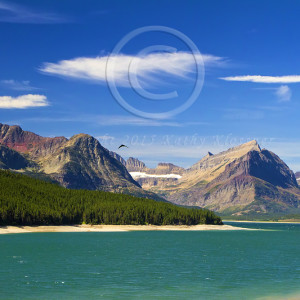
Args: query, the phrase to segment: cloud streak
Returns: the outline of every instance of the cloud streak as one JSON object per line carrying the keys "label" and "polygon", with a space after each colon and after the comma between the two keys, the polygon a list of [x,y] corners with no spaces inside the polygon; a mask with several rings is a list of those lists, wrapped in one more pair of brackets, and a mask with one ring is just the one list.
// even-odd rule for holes
{"label": "cloud streak", "polygon": [[249,82],[262,83],[280,83],[284,84],[293,83],[300,83],[300,75],[296,75],[278,76],[271,76],[251,75],[247,75],[243,76],[236,76],[224,77],[218,78],[227,81]]}
{"label": "cloud streak", "polygon": [[1,80],[0,82],[1,86],[5,87],[6,88],[18,91],[29,91],[36,90],[39,89],[30,85],[30,81],[26,81],[8,80]]}
{"label": "cloud streak", "polygon": [[205,122],[187,122],[181,123],[174,121],[164,121],[148,119],[141,118],[133,116],[121,115],[105,115],[89,114],[85,114],[80,116],[75,116],[67,115],[55,117],[35,117],[20,119],[18,121],[10,120],[6,123],[27,122],[36,122],[40,123],[43,122],[51,123],[49,122],[74,123],[85,123],[94,125],[107,126],[123,126],[160,127],[176,127],[199,126],[209,126],[212,124]]}
{"label": "cloud streak", "polygon": [[22,95],[17,97],[5,96],[0,96],[0,109],[22,109],[36,107],[42,107],[50,105],[48,104],[46,96],[42,95],[35,94],[29,94],[27,95]]}
{"label": "cloud streak", "polygon": [[224,119],[228,120],[243,121],[260,120],[264,118],[264,114],[263,111],[250,109],[226,109],[226,113],[223,116]]}
{"label": "cloud streak", "polygon": [[115,137],[107,135],[102,135],[104,136],[97,136],[96,138],[100,140],[105,142],[106,141],[111,141],[115,139]]}
{"label": "cloud streak", "polygon": [[50,24],[65,23],[70,21],[69,19],[63,16],[53,13],[40,12],[34,11],[26,7],[12,3],[8,3],[0,0],[0,22],[15,23],[19,23],[42,24]]}
{"label": "cloud streak", "polygon": [[[45,62],[40,68],[43,73],[71,78],[81,79],[98,82],[106,82],[107,78],[106,73],[110,73],[109,79],[114,81],[118,86],[129,87],[133,85],[128,78],[132,75],[137,75],[140,80],[145,83],[152,83],[157,82],[157,75],[167,75],[187,79],[189,75],[195,71],[195,62],[201,61],[200,57],[195,57],[192,53],[186,52],[175,52],[171,53],[153,53],[143,56],[121,55],[94,57],[80,57],[68,60],[62,60],[56,63]],[[224,58],[211,55],[202,55],[202,57],[205,67],[211,67],[224,66],[226,62]],[[110,69],[106,70],[107,66]]]}
{"label": "cloud streak", "polygon": [[133,116],[110,115],[97,115],[94,120],[98,125],[105,126],[143,126],[158,127],[162,126],[175,127],[179,127],[183,126],[178,122],[174,122],[158,121],[150,119],[146,119]]}

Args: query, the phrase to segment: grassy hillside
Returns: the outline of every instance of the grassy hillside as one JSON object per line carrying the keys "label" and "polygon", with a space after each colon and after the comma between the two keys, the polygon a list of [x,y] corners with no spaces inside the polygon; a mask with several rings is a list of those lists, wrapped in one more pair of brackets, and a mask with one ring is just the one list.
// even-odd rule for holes
{"label": "grassy hillside", "polygon": [[48,225],[77,224],[85,223],[90,224],[153,224],[157,225],[178,224],[185,224],[189,225],[200,224],[222,224],[221,219],[212,212],[200,209],[180,207],[167,203],[125,195],[99,191],[77,190],[66,189],[50,182],[46,182],[6,170],[0,170],[0,225]]}

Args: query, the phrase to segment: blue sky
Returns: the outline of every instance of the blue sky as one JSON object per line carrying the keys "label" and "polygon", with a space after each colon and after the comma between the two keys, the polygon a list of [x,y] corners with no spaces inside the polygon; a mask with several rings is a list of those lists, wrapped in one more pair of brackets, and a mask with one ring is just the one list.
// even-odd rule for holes
{"label": "blue sky", "polygon": [[[299,16],[300,4],[296,1],[114,1],[37,0],[0,1],[0,32],[2,41],[0,51],[0,122],[20,125],[25,129],[46,136],[64,135],[68,137],[81,132],[88,133],[98,138],[105,147],[115,151],[121,143],[128,144],[129,148],[116,151],[124,157],[134,156],[146,162],[147,166],[155,166],[158,162],[167,161],[186,167],[197,161],[209,151],[217,152],[252,139],[257,139],[261,145],[277,153],[295,171],[300,170],[299,108],[300,84],[300,44],[299,39],[300,21]],[[146,26],[163,26],[179,31],[195,44],[200,54],[194,55],[182,39],[162,31],[145,32],[129,40],[118,53],[113,52],[116,46],[129,32]],[[153,118],[143,118],[127,111],[114,99],[107,82],[107,62],[113,60],[113,74],[109,81],[114,83],[119,93],[129,105],[141,111],[152,114]],[[203,87],[192,106],[175,115],[157,119],[160,114],[180,107],[190,96],[199,77],[203,76]],[[164,95],[175,91],[179,96],[165,100],[145,99],[139,95],[143,92],[153,95]],[[138,86],[127,78],[132,75],[136,75]]]}

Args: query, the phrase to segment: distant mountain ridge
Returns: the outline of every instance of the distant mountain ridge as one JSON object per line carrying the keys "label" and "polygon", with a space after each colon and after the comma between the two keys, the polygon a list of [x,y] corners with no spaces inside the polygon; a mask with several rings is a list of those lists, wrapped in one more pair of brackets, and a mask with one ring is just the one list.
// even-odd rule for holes
{"label": "distant mountain ridge", "polygon": [[131,175],[143,188],[150,189],[154,186],[159,186],[163,187],[167,185],[178,181],[182,174],[185,173],[185,169],[170,163],[158,163],[157,168],[148,168],[145,163],[136,158],[130,157],[126,160],[124,159],[118,154],[114,152],[110,151],[111,155],[122,163],[127,169]]}

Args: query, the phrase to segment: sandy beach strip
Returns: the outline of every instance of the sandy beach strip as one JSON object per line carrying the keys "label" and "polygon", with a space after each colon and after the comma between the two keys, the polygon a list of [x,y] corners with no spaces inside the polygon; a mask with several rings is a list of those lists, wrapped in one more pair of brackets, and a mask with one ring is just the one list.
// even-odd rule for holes
{"label": "sandy beach strip", "polygon": [[141,231],[194,231],[217,230],[251,230],[253,229],[237,227],[229,225],[195,225],[191,226],[181,225],[165,225],[161,226],[153,225],[66,225],[64,226],[4,226],[0,227],[0,234],[28,233],[47,232],[118,232]]}

